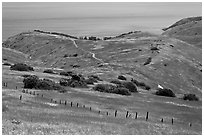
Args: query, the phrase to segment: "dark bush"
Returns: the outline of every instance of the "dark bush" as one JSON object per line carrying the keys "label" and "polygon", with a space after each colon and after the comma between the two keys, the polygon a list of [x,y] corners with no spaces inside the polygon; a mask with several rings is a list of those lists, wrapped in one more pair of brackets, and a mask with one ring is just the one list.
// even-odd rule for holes
{"label": "dark bush", "polygon": [[65,71],[67,72],[63,71],[59,73],[61,74],[60,75],[68,76],[72,76],[74,73],[71,71]]}
{"label": "dark bush", "polygon": [[172,90],[168,89],[158,89],[158,92],[157,90],[155,94],[161,96],[174,97],[176,97]]}
{"label": "dark bush", "polygon": [[151,63],[152,58],[150,57],[149,57],[144,64],[145,65],[147,65]]}
{"label": "dark bush", "polygon": [[151,47],[151,50],[160,50],[156,47]]}
{"label": "dark bush", "polygon": [[55,82],[51,80],[47,79],[40,79],[40,81],[39,79],[35,88],[37,89],[50,90],[56,90],[54,89],[55,85]]}
{"label": "dark bush", "polygon": [[65,86],[69,86],[70,84],[70,79],[61,78],[60,81],[60,85]]}
{"label": "dark bush", "polygon": [[10,63],[6,62],[4,63],[3,64],[3,65],[8,66],[12,66]]}
{"label": "dark bush", "polygon": [[183,99],[185,100],[194,101],[198,101],[199,100],[198,96],[197,98],[195,94],[184,94]]}
{"label": "dark bush", "polygon": [[72,87],[77,87],[86,88],[87,86],[86,80],[85,79],[82,75],[78,74],[77,76],[77,74],[73,74],[71,79],[63,79],[65,78],[60,79],[60,85]]}
{"label": "dark bush", "polygon": [[12,70],[23,71],[34,71],[33,67],[27,65],[22,63],[18,63],[13,65],[9,68]]}
{"label": "dark bush", "polygon": [[125,95],[131,95],[131,94],[128,89],[123,87],[119,87],[109,84],[98,84],[94,87],[92,88],[95,90],[101,92],[111,93]]}
{"label": "dark bush", "polygon": [[118,79],[123,80],[127,80],[126,77],[122,76],[124,75],[120,75],[119,74]]}
{"label": "dark bush", "polygon": [[91,77],[90,77],[84,81],[88,84],[92,84],[93,86],[93,84],[98,82],[95,78]]}
{"label": "dark bush", "polygon": [[65,90],[64,88],[57,83],[54,82],[54,81],[47,79],[39,79],[37,76],[33,75],[29,75],[31,76],[26,76],[23,81],[24,83],[24,88],[35,89],[51,90],[61,90],[59,91]]}
{"label": "dark bush", "polygon": [[53,70],[49,69],[47,69],[42,72],[45,73],[56,74]]}
{"label": "dark bush", "polygon": [[31,89],[36,87],[39,80],[39,78],[38,77],[34,75],[29,75],[31,76],[26,76],[23,81],[24,85],[24,88],[28,88]]}
{"label": "dark bush", "polygon": [[151,87],[147,85],[143,82],[140,82],[134,79],[133,79],[130,81],[134,83],[135,85],[136,83],[136,86],[140,87],[146,90],[150,90],[151,88]]}
{"label": "dark bush", "polygon": [[123,82],[121,86],[126,88],[131,92],[138,92],[137,89],[136,85],[132,82]]}
{"label": "dark bush", "polygon": [[86,88],[87,87],[87,83],[86,85],[85,81],[80,81],[74,80],[73,82],[72,80],[69,86],[71,87],[75,87]]}

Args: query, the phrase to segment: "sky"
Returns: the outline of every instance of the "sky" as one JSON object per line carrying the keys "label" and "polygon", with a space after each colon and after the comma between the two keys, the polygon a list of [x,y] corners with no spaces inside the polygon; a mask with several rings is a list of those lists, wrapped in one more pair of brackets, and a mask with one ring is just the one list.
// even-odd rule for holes
{"label": "sky", "polygon": [[53,18],[63,18],[67,17],[80,18],[85,17],[83,18],[90,17],[108,17],[117,16],[121,17],[134,16],[148,16],[152,17],[157,16],[177,16],[181,18],[185,17],[194,16],[198,16],[202,14],[202,2],[192,3],[183,3],[185,2],[180,3],[176,2],[172,3],[164,2],[165,3],[157,2],[152,3],[148,2],[143,3],[139,2],[135,2],[133,3],[129,2],[125,3],[125,2],[100,3],[98,2],[94,3],[84,2],[85,3],[79,2],[75,3],[67,2],[69,3],[57,2],[53,2],[45,3],[41,2],[35,3],[36,2],[20,3],[13,3],[11,2],[7,3],[3,2],[2,6],[3,8],[3,12],[2,16],[3,20],[8,19],[19,19],[24,18],[28,19]]}

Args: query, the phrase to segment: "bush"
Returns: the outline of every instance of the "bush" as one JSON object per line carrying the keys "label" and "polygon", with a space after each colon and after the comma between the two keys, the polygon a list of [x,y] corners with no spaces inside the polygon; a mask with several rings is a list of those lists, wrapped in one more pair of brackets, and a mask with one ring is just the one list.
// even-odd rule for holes
{"label": "bush", "polygon": [[38,84],[39,78],[38,77],[34,75],[30,75],[30,76],[25,77],[23,81],[24,84],[24,88],[30,88],[28,89],[36,88],[37,82]]}
{"label": "bush", "polygon": [[61,78],[60,81],[60,85],[72,87],[79,87],[83,88],[87,87],[87,83],[85,79],[82,75],[78,74],[79,75],[75,74],[73,74],[71,79],[67,79]]}
{"label": "bush", "polygon": [[101,92],[112,93],[124,95],[131,95],[131,94],[127,88],[114,86],[115,85],[105,84],[98,84],[94,87],[92,88],[95,90]]}
{"label": "bush", "polygon": [[92,78],[99,81],[104,81],[98,77],[100,76],[95,75],[91,75],[89,76],[88,77],[88,78]]}
{"label": "bush", "polygon": [[90,77],[84,81],[88,84],[92,84],[93,86],[93,84],[99,82],[97,80],[92,77]]}
{"label": "bush", "polygon": [[195,94],[184,94],[183,99],[185,100],[194,101],[198,101],[199,100],[198,96],[197,98]]}
{"label": "bush", "polygon": [[48,90],[55,90],[55,82],[51,80],[47,79],[40,79],[40,81],[39,79],[35,88],[37,89]]}
{"label": "bush", "polygon": [[126,77],[125,77],[121,75],[120,76],[119,74],[118,79],[123,80],[127,80]]}
{"label": "bush", "polygon": [[61,78],[60,81],[60,85],[65,86],[69,86],[69,83],[70,79]]}
{"label": "bush", "polygon": [[8,66],[12,66],[10,63],[6,62],[4,63],[3,64],[3,65]]}
{"label": "bush", "polygon": [[137,89],[136,85],[134,83],[130,82],[124,82],[122,83],[122,87],[128,88],[127,89],[131,92],[138,92]]}
{"label": "bush", "polygon": [[147,65],[151,63],[152,58],[150,57],[149,57],[144,64],[145,65]]}
{"label": "bush", "polygon": [[143,82],[140,82],[134,79],[133,79],[130,81],[134,83],[135,85],[136,83],[136,86],[140,87],[146,90],[150,90],[151,88],[151,87],[147,85]]}
{"label": "bush", "polygon": [[176,97],[172,90],[168,89],[159,89],[158,92],[157,90],[155,94],[161,96],[174,97]]}
{"label": "bush", "polygon": [[72,76],[74,73],[71,71],[65,71],[67,72],[63,71],[59,73],[61,74],[60,75],[68,76]]}
{"label": "bush", "polygon": [[22,63],[18,63],[13,65],[9,68],[12,70],[23,71],[34,71],[33,67],[27,65]]}
{"label": "bush", "polygon": [[56,74],[53,70],[49,69],[47,69],[42,72],[45,73]]}
{"label": "bush", "polygon": [[50,90],[60,90],[60,92],[66,89],[64,89],[64,88],[57,83],[54,82],[54,81],[47,79],[40,79],[36,76],[35,75],[31,75],[26,77],[25,77],[23,81],[24,83],[24,88],[35,89]]}
{"label": "bush", "polygon": [[119,88],[115,88],[113,91],[113,93],[124,95],[131,95],[130,91],[126,88],[120,87],[122,88],[117,87]]}

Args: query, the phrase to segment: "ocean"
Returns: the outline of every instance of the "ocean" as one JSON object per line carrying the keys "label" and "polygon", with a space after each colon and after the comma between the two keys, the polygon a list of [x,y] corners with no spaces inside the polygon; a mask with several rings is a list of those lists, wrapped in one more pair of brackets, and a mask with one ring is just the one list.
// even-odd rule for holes
{"label": "ocean", "polygon": [[194,6],[201,7],[201,3],[59,3],[31,3],[33,2],[25,3],[13,3],[11,2],[7,3],[3,2],[2,15],[2,40],[4,41],[9,37],[22,32],[31,31],[35,29],[39,29],[45,31],[51,31],[60,32],[71,35],[76,36],[96,36],[100,37],[109,36],[113,36],[118,35],[122,33],[133,31],[145,31],[156,34],[162,34],[162,28],[167,27],[171,25],[182,18],[187,17],[194,15],[200,15],[201,8],[191,8]]}

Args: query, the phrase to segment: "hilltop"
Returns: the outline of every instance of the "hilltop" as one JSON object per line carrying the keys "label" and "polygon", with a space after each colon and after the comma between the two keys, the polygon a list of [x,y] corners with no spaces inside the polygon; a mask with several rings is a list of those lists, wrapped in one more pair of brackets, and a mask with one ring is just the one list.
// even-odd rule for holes
{"label": "hilltop", "polygon": [[188,18],[182,19],[181,20],[172,25],[167,28],[162,29],[166,32],[163,33],[163,35],[168,35],[166,36],[173,37],[179,39],[188,43],[196,46],[200,48],[202,47],[202,17],[192,17]]}

